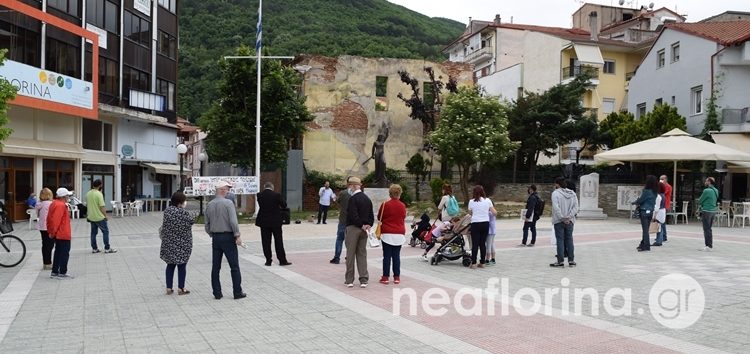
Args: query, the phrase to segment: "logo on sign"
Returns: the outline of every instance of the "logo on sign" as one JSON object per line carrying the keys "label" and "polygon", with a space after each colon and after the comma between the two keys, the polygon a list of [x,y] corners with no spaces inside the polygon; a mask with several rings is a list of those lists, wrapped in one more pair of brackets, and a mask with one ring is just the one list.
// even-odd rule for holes
{"label": "logo on sign", "polygon": [[134,151],[133,147],[129,145],[123,145],[121,149],[123,156],[128,157],[133,155]]}

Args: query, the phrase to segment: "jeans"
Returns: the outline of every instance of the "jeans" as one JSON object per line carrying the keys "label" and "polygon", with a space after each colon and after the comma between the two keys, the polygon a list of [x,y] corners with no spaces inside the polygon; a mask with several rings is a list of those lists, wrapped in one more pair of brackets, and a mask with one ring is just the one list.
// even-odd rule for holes
{"label": "jeans", "polygon": [[661,224],[661,236],[663,241],[667,241],[667,234],[666,219],[665,222]]}
{"label": "jeans", "polygon": [[52,274],[67,274],[67,267],[69,258],[69,254],[71,246],[71,240],[59,240],[55,239],[55,246],[54,259],[52,265]]}
{"label": "jeans", "polygon": [[641,214],[640,218],[642,229],[642,239],[638,248],[645,250],[650,250],[650,238],[649,229],[651,222],[653,218],[651,213],[645,213],[645,212]]}
{"label": "jeans", "polygon": [[167,264],[166,269],[166,288],[172,289],[173,285],[174,271],[176,267],[178,271],[178,288],[183,290],[185,286],[186,270],[186,263],[181,264]]}
{"label": "jeans", "polygon": [[382,242],[383,254],[383,277],[390,277],[391,260],[393,264],[393,274],[396,278],[400,276],[400,256],[401,246],[395,246]]}
{"label": "jeans", "polygon": [[489,232],[489,222],[479,222],[475,223],[471,223],[471,231],[472,247],[471,260],[472,264],[477,264],[477,251],[479,251],[479,257],[481,264],[485,264],[486,252],[486,242],[487,236]]}
{"label": "jeans", "polygon": [[717,212],[710,212],[702,211],[701,217],[703,228],[705,246],[710,247],[708,248],[713,248],[713,242],[712,227],[716,213]]}
{"label": "jeans", "polygon": [[213,292],[214,296],[221,296],[222,294],[220,279],[220,272],[222,260],[222,256],[226,256],[228,264],[229,263],[234,295],[238,295],[242,293],[241,280],[241,274],[239,266],[237,245],[234,236],[232,232],[224,233],[212,233],[212,264],[211,279]]}
{"label": "jeans", "polygon": [[530,222],[528,221],[524,222],[523,229],[523,235],[522,244],[526,245],[527,241],[528,233],[529,230],[531,230],[531,236],[532,236],[530,245],[531,244],[535,244],[537,233],[536,226],[536,222],[539,220],[535,220],[531,219],[534,220]]}
{"label": "jeans", "polygon": [[322,219],[323,224],[324,223],[326,223],[327,215],[329,207],[330,206],[326,205],[319,204],[319,209],[317,217],[318,219],[318,224],[320,224]]}
{"label": "jeans", "polygon": [[574,224],[570,223],[566,224],[562,222],[553,225],[555,234],[557,251],[557,259],[558,263],[563,263],[565,254],[567,251],[568,262],[574,262],[574,253],[573,234]]}
{"label": "jeans", "polygon": [[359,227],[352,225],[346,227],[345,245],[346,247],[346,261],[345,284],[353,284],[354,280],[355,262],[359,275],[359,280],[361,284],[367,284],[369,279],[369,274],[367,268],[367,251],[366,247],[368,240],[367,233]]}
{"label": "jeans", "polygon": [[654,242],[655,245],[660,245],[663,243],[664,239],[663,234],[664,236],[664,223],[662,223],[661,222],[660,227],[658,232],[657,230],[656,239]]}
{"label": "jeans", "polygon": [[486,252],[486,258],[484,258],[488,261],[494,258],[495,250],[495,245],[494,241],[495,237],[495,234],[488,234],[486,240],[485,244]]}
{"label": "jeans", "polygon": [[51,239],[48,234],[47,230],[40,230],[41,237],[42,241],[42,247],[43,265],[52,265],[52,251],[55,244],[55,240]]}
{"label": "jeans", "polygon": [[109,238],[109,233],[108,224],[106,219],[100,221],[94,222],[90,222],[91,228],[90,238],[91,240],[91,246],[93,250],[98,249],[97,244],[96,237],[99,229],[101,230],[103,235],[103,239],[105,250],[110,249]]}
{"label": "jeans", "polygon": [[281,225],[274,227],[260,227],[263,252],[267,263],[271,263],[272,261],[271,241],[272,235],[274,240],[274,246],[278,260],[282,264],[287,263],[287,260],[283,244],[282,230],[282,226]]}
{"label": "jeans", "polygon": [[340,256],[342,251],[343,245],[345,238],[346,224],[341,222],[339,222],[337,227],[337,231],[335,245],[335,254],[333,259],[336,261],[340,261]]}

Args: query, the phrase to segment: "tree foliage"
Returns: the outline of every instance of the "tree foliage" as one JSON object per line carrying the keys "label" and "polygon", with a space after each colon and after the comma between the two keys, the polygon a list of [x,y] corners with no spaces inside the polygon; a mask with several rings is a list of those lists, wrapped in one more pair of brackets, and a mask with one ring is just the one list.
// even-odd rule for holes
{"label": "tree foliage", "polygon": [[606,145],[611,148],[615,148],[631,144],[637,142],[657,137],[675,128],[686,130],[686,119],[678,114],[677,108],[664,104],[655,106],[653,110],[637,120],[629,113],[611,113],[601,124],[602,135],[605,136]]}
{"label": "tree foliage", "polygon": [[456,93],[447,96],[438,126],[429,136],[429,142],[436,147],[439,154],[448,160],[455,162],[459,169],[461,189],[465,197],[469,197],[468,188],[469,174],[471,167],[479,163],[487,163],[504,160],[514,151],[515,146],[509,139],[508,128],[507,107],[499,101],[497,97],[488,96],[484,98],[477,87],[460,87]]}
{"label": "tree foliage", "polygon": [[[208,133],[205,143],[212,160],[229,162],[244,167],[253,166],[255,161],[256,113],[256,63],[252,60],[222,60],[219,64],[223,76],[219,88],[219,98],[199,120],[199,127]],[[305,130],[305,123],[313,120],[304,103],[305,99],[299,95],[298,90],[302,78],[296,71],[274,60],[263,60],[262,64],[261,143],[261,164],[283,164],[287,158],[287,151],[291,140],[299,137]],[[237,55],[251,55],[251,50],[247,47],[243,46],[237,49]]]}
{"label": "tree foliage", "polygon": [[[9,123],[9,121],[7,113],[9,101],[15,98],[17,90],[13,85],[4,78],[0,78],[0,150],[2,147],[2,141],[4,141],[12,134],[12,129],[5,126]],[[5,55],[7,53],[7,49],[0,49],[0,66],[4,65]]]}
{"label": "tree foliage", "polygon": [[409,160],[406,164],[407,173],[408,172],[414,176],[416,180],[415,185],[415,197],[418,201],[420,198],[419,192],[420,178],[424,181],[427,173],[427,168],[429,161],[424,158],[420,153],[415,153]]}
{"label": "tree foliage", "polygon": [[423,124],[423,134],[427,135],[434,130],[437,119],[440,113],[440,108],[443,102],[443,88],[447,89],[449,93],[456,93],[458,88],[456,79],[450,76],[447,82],[443,82],[441,77],[436,78],[432,67],[425,67],[423,70],[428,74],[429,80],[425,82],[425,92],[420,96],[419,81],[411,76],[407,71],[398,71],[401,81],[409,86],[412,92],[411,96],[407,98],[400,92],[397,97],[402,100],[406,106],[411,109],[410,113],[410,117],[415,120],[420,120]]}
{"label": "tree foliage", "polygon": [[[442,48],[462,33],[465,26],[459,22],[438,18],[431,18],[383,0],[306,0],[302,1],[265,1],[263,12],[263,45],[270,55],[292,56],[304,53],[336,56],[345,54],[362,56],[443,60]],[[194,120],[205,112],[213,101],[219,97],[217,93],[221,74],[215,61],[222,56],[232,54],[235,48],[243,44],[254,46],[255,40],[258,0],[185,0],[180,2],[180,42],[179,115]]]}

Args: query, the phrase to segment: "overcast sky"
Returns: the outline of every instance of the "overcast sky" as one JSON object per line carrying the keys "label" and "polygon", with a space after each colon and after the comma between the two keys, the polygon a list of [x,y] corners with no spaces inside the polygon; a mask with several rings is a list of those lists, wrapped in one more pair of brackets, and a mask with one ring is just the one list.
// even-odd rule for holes
{"label": "overcast sky", "polygon": [[[492,21],[496,13],[501,15],[503,22],[510,22],[512,16],[514,23],[566,27],[571,27],[571,15],[586,1],[572,0],[389,0],[390,2],[398,4],[431,17],[443,17],[452,19],[466,24],[470,16],[476,20]],[[729,10],[750,12],[750,0],[671,0],[665,1],[653,0],[656,8],[666,7],[679,13],[687,16],[688,22],[695,22],[707,17]],[[648,6],[650,0],[631,1],[625,0],[625,6],[633,7]],[[618,0],[590,0],[586,2],[608,5],[618,5]]]}

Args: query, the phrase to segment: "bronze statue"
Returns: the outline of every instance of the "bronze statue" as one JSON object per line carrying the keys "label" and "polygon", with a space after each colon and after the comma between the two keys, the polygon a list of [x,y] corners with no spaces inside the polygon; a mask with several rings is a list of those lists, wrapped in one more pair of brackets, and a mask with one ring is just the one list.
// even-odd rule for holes
{"label": "bronze statue", "polygon": [[379,130],[377,139],[373,143],[371,155],[370,159],[373,159],[375,163],[375,177],[373,183],[374,187],[384,188],[388,187],[389,183],[386,176],[386,165],[384,153],[384,145],[389,135],[389,129],[385,122],[379,129]]}

